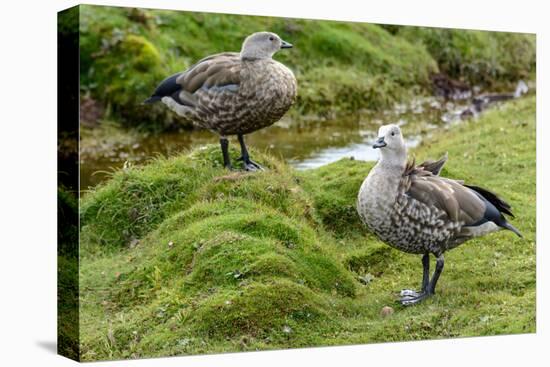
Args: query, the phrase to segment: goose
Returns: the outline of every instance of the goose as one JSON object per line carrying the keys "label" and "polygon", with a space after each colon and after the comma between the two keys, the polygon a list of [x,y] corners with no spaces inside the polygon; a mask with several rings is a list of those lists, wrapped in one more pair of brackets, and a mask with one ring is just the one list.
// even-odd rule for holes
{"label": "goose", "polygon": [[277,34],[270,32],[257,32],[248,36],[244,41],[240,52],[225,52],[205,57],[193,65],[187,70],[170,76],[161,82],[153,93],[144,103],[148,104],[160,101],[185,120],[211,131],[219,135],[224,165],[227,169],[232,169],[228,148],[228,136],[237,135],[241,150],[241,157],[246,171],[264,170],[261,166],[250,158],[244,139],[245,135],[271,125],[279,120],[294,103],[297,93],[297,83],[293,72],[280,62],[273,60],[273,55],[281,49],[293,48],[293,45],[281,39]]}
{"label": "goose", "polygon": [[[504,229],[509,230],[522,237],[521,233],[503,215],[513,216],[510,205],[491,191],[478,186],[466,185],[461,181],[440,176],[440,172],[448,158],[447,154],[438,161],[428,161],[416,166],[414,161],[407,162],[407,150],[400,128],[394,124],[382,126],[379,130],[378,137],[372,148],[380,149],[380,158],[362,184],[358,194],[357,211],[363,223],[382,241],[403,252],[422,255],[423,275],[420,291],[406,289],[401,291],[400,303],[405,306],[416,304],[435,294],[435,288],[444,266],[444,253],[471,239]],[[436,257],[435,270],[430,280],[429,269],[430,253]]]}

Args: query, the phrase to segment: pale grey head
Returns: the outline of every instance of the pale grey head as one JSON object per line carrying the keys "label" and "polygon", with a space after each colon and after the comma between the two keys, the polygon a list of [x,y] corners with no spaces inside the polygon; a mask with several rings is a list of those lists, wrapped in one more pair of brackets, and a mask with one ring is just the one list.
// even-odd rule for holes
{"label": "pale grey head", "polygon": [[407,149],[399,126],[392,124],[391,124],[380,127],[377,139],[372,148],[380,149],[380,162],[393,165],[405,165],[407,158]]}
{"label": "pale grey head", "polygon": [[241,51],[241,59],[262,59],[271,58],[275,53],[281,49],[294,47],[291,44],[281,39],[277,34],[270,32],[257,32],[248,36],[243,43]]}

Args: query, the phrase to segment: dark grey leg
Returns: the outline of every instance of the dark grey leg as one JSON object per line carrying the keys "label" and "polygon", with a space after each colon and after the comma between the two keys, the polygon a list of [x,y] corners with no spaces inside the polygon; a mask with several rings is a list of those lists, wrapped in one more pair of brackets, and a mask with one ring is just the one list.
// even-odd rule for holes
{"label": "dark grey leg", "polygon": [[431,294],[435,294],[435,287],[444,267],[444,259],[443,254],[442,254],[437,257],[436,264],[436,268],[433,275],[428,287],[428,292]]}
{"label": "dark grey leg", "polygon": [[425,253],[422,258],[423,272],[423,277],[421,286],[421,290],[422,291],[418,292],[414,290],[406,289],[402,290],[400,294],[402,297],[406,297],[408,298],[413,297],[417,297],[426,292],[429,282],[429,253]]}
{"label": "dark grey leg", "polygon": [[400,300],[401,304],[407,306],[416,304],[436,293],[435,292],[435,288],[438,280],[442,272],[444,265],[444,258],[442,253],[437,257],[436,264],[436,268],[433,275],[431,280],[427,281],[428,277],[429,267],[429,255],[424,255],[422,261],[424,268],[422,291],[418,293],[417,292],[405,290],[400,293],[402,297]]}
{"label": "dark grey leg", "polygon": [[421,289],[423,293],[427,290],[429,282],[429,270],[430,264],[429,253],[427,253],[423,255],[422,259],[423,269],[423,274],[422,287]]}
{"label": "dark grey leg", "polygon": [[228,150],[228,147],[229,143],[227,138],[222,136],[220,139],[220,143],[223,157],[224,167],[231,170],[233,168],[232,167]]}
{"label": "dark grey leg", "polygon": [[264,170],[262,166],[255,162],[250,159],[244,140],[244,136],[241,134],[238,135],[238,140],[240,144],[241,148],[241,157],[238,159],[243,161],[244,167],[246,171],[259,171]]}

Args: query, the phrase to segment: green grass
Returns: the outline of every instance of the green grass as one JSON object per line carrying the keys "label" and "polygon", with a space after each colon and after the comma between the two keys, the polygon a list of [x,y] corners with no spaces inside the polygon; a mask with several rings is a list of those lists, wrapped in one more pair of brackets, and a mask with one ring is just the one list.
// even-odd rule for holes
{"label": "green grass", "polygon": [[441,71],[454,78],[465,79],[468,83],[497,88],[503,84],[517,83],[518,79],[529,79],[534,75],[536,63],[536,36],[533,34],[452,29],[420,27],[400,27],[394,31],[397,36],[406,39],[412,43],[425,47],[437,62]]}
{"label": "green grass", "polygon": [[[86,195],[81,202],[80,332],[82,360],[110,359],[347,344],[535,332],[535,97],[529,97],[488,112],[479,119],[438,131],[412,153],[419,159],[436,158],[448,150],[450,159],[443,174],[494,190],[511,203],[516,217],[513,221],[526,238],[520,239],[510,232],[501,232],[469,242],[446,254],[446,265],[435,296],[416,307],[402,308],[395,303],[399,289],[418,286],[421,275],[421,258],[396,251],[370,235],[359,222],[354,210],[357,189],[373,164],[346,159],[315,170],[297,172],[276,159],[257,152],[253,155],[270,170],[254,174],[224,171],[216,145],[116,172],[111,180]],[[394,307],[395,313],[387,318],[379,315],[384,306]]]}

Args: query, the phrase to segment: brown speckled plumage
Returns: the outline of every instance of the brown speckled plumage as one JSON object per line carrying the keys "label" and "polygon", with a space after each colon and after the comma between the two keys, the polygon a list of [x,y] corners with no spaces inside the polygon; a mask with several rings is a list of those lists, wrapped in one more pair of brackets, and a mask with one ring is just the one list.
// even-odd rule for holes
{"label": "brown speckled plumage", "polygon": [[259,165],[249,159],[242,136],[271,125],[280,119],[294,103],[297,93],[297,83],[292,71],[282,64],[272,59],[273,54],[282,48],[290,48],[292,45],[280,39],[276,34],[268,32],[258,32],[247,37],[240,53],[228,52],[212,55],[201,60],[182,73],[176,74],[164,80],[145,103],[152,103],[160,100],[171,109],[186,120],[220,135],[225,167],[232,168],[227,154],[227,135],[238,135],[245,167],[251,170],[262,169]]}
{"label": "brown speckled plumage", "polygon": [[297,84],[293,72],[284,65],[270,57],[254,58],[243,58],[241,53],[226,52],[210,56],[201,60],[184,72],[178,75],[175,82],[179,88],[174,95],[163,96],[162,101],[170,108],[185,119],[223,136],[250,133],[273,124],[285,114],[294,102],[297,94]]}
{"label": "brown speckled plumage", "polygon": [[439,174],[448,156],[434,162],[425,162],[417,166],[413,162],[407,163],[407,151],[399,128],[395,124],[381,127],[378,141],[373,147],[381,149],[381,157],[361,186],[358,196],[357,209],[362,221],[383,241],[393,247],[405,252],[424,255],[433,254],[438,258],[438,267],[431,283],[427,282],[426,267],[430,265],[428,260],[423,260],[425,271],[422,293],[406,291],[402,300],[403,304],[412,304],[433,293],[438,278],[443,266],[443,253],[470,239],[503,229],[508,229],[520,235],[519,231],[507,222],[503,214],[512,215],[509,205],[492,193],[479,187],[466,185],[461,181],[440,177]]}
{"label": "brown speckled plumage", "polygon": [[234,88],[226,86],[219,87],[215,85],[198,89],[194,94],[197,101],[196,106],[185,110],[183,117],[191,116],[190,119],[200,126],[216,132],[222,135],[247,134],[271,125],[282,117],[294,102],[296,94],[296,81],[291,71],[283,65],[273,59],[247,60],[241,60],[236,56],[232,56],[232,69],[238,76],[229,76],[237,80],[239,84],[228,84],[238,86]]}

